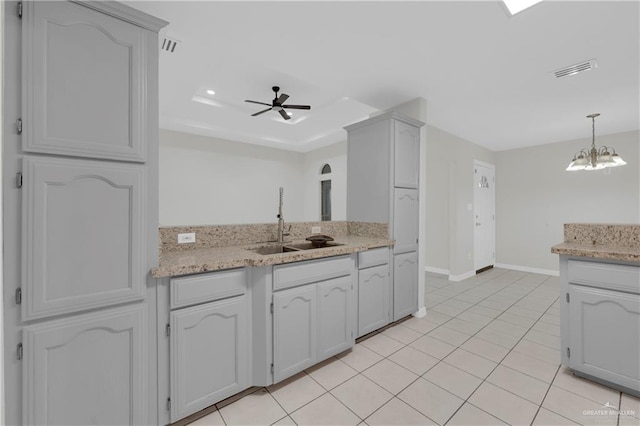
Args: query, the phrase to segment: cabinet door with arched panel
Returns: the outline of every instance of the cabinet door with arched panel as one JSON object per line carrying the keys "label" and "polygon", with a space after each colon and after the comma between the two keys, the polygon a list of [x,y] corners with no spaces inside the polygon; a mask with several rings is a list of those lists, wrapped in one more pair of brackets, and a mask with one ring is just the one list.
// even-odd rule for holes
{"label": "cabinet door with arched panel", "polygon": [[24,360],[23,379],[23,424],[36,425],[87,425],[91,424],[114,425],[147,425],[147,371],[148,358],[146,322],[147,312],[143,304],[136,305],[71,316],[28,326],[23,329]]}
{"label": "cabinet door with arched panel", "polygon": [[89,160],[32,157],[23,159],[23,206],[22,253],[23,289],[22,318],[28,320],[79,311],[143,298],[146,273],[146,233],[143,225],[146,214],[145,201],[146,183],[144,166]]}
{"label": "cabinet door with arched panel", "polygon": [[23,49],[23,151],[30,152],[142,162],[146,161],[147,97],[152,87],[146,87],[151,83],[147,69],[149,44],[158,37],[152,31],[123,21],[106,13],[97,13],[88,6],[72,2],[30,2],[24,2],[22,35]]}

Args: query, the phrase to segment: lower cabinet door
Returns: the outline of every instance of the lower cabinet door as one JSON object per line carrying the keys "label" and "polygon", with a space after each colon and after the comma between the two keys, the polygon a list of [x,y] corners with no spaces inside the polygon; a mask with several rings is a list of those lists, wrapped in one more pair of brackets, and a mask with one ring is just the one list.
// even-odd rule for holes
{"label": "lower cabinet door", "polygon": [[147,360],[146,310],[144,304],[133,306],[111,309],[96,313],[77,315],[58,320],[47,321],[37,325],[28,326],[23,329],[24,379],[23,424],[35,425],[136,425],[147,424],[147,391]]}
{"label": "lower cabinet door", "polygon": [[273,330],[273,336],[274,382],[278,382],[303,370],[316,363],[317,355],[317,305],[316,284],[312,284],[274,293],[273,298],[274,305]]}
{"label": "lower cabinet door", "polygon": [[570,294],[569,313],[571,330],[569,341],[570,356],[569,361],[572,369],[615,383],[640,392],[640,295],[575,285],[570,285]]}
{"label": "lower cabinet door", "polygon": [[417,252],[411,252],[394,255],[394,289],[393,293],[394,297],[393,303],[394,309],[393,319],[394,321],[416,312],[418,308],[418,263]]}
{"label": "lower cabinet door", "polygon": [[170,356],[171,382],[171,421],[173,422],[207,407],[248,387],[249,381],[249,338],[248,307],[247,296],[241,296],[174,311],[170,313],[171,333],[170,342],[171,352]]}
{"label": "lower cabinet door", "polygon": [[318,306],[318,362],[328,358],[352,347],[355,341],[354,327],[356,307],[354,293],[354,287],[351,275],[343,277],[324,281],[317,284]]}
{"label": "lower cabinet door", "polygon": [[390,303],[389,268],[388,264],[364,269],[359,271],[358,300],[358,337],[376,330],[386,325],[390,322],[390,313],[391,307]]}

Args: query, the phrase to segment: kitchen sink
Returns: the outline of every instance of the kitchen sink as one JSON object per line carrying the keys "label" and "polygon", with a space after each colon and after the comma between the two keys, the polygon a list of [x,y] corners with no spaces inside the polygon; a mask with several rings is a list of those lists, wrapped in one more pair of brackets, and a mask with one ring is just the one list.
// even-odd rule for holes
{"label": "kitchen sink", "polygon": [[265,246],[267,247],[262,247],[254,249],[249,249],[252,251],[258,254],[264,255],[268,255],[296,251],[298,251],[302,249],[298,249],[290,248],[286,246]]}
{"label": "kitchen sink", "polygon": [[315,249],[321,249],[339,246],[344,244],[333,243],[329,243],[322,247],[315,247],[310,243],[287,244],[283,245],[278,245],[268,246],[251,249],[248,249],[258,254],[263,255],[268,255],[291,252],[308,250]]}

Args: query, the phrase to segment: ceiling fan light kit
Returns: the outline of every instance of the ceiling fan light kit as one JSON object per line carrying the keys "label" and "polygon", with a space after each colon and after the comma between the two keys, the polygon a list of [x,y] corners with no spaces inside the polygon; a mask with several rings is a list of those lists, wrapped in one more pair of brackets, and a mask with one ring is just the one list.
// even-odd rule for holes
{"label": "ceiling fan light kit", "polygon": [[623,166],[627,164],[615,151],[613,148],[605,146],[598,148],[595,145],[595,118],[599,116],[599,113],[594,113],[586,116],[592,119],[592,144],[590,148],[583,148],[575,154],[572,161],[566,169],[567,171],[590,170],[598,170],[610,167],[616,167]]}
{"label": "ceiling fan light kit", "polygon": [[284,103],[289,97],[289,95],[283,93],[279,97],[278,94],[280,87],[274,85],[271,89],[275,92],[275,96],[271,104],[268,103],[250,100],[245,100],[245,102],[268,106],[269,108],[256,112],[252,116],[257,116],[272,110],[277,112],[281,115],[284,120],[288,120],[291,118],[289,113],[286,112],[285,109],[294,109],[309,110],[312,108],[308,105],[285,105]]}

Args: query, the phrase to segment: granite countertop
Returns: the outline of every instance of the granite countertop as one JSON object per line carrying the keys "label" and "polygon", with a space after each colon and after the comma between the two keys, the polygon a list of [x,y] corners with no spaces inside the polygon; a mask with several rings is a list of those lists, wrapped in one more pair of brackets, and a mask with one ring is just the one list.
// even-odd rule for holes
{"label": "granite countertop", "polygon": [[614,244],[604,244],[582,243],[565,242],[554,246],[551,249],[552,253],[571,256],[598,258],[634,262],[640,262],[640,248],[623,246]]}
{"label": "granite countertop", "polygon": [[631,262],[640,262],[640,225],[634,224],[564,224],[564,242],[552,247],[550,252],[562,255],[617,260]]}
{"label": "granite countertop", "polygon": [[[266,266],[327,257],[348,254],[378,247],[392,246],[394,241],[382,238],[374,238],[358,236],[337,236],[333,242],[342,245],[323,248],[266,255],[261,255],[250,250],[252,249],[274,245],[278,243],[260,243],[195,249],[186,251],[164,251],[160,254],[159,266],[151,270],[152,277],[156,278],[169,277],[211,271],[248,266]],[[308,242],[304,240],[287,241],[285,244],[295,244]]]}

